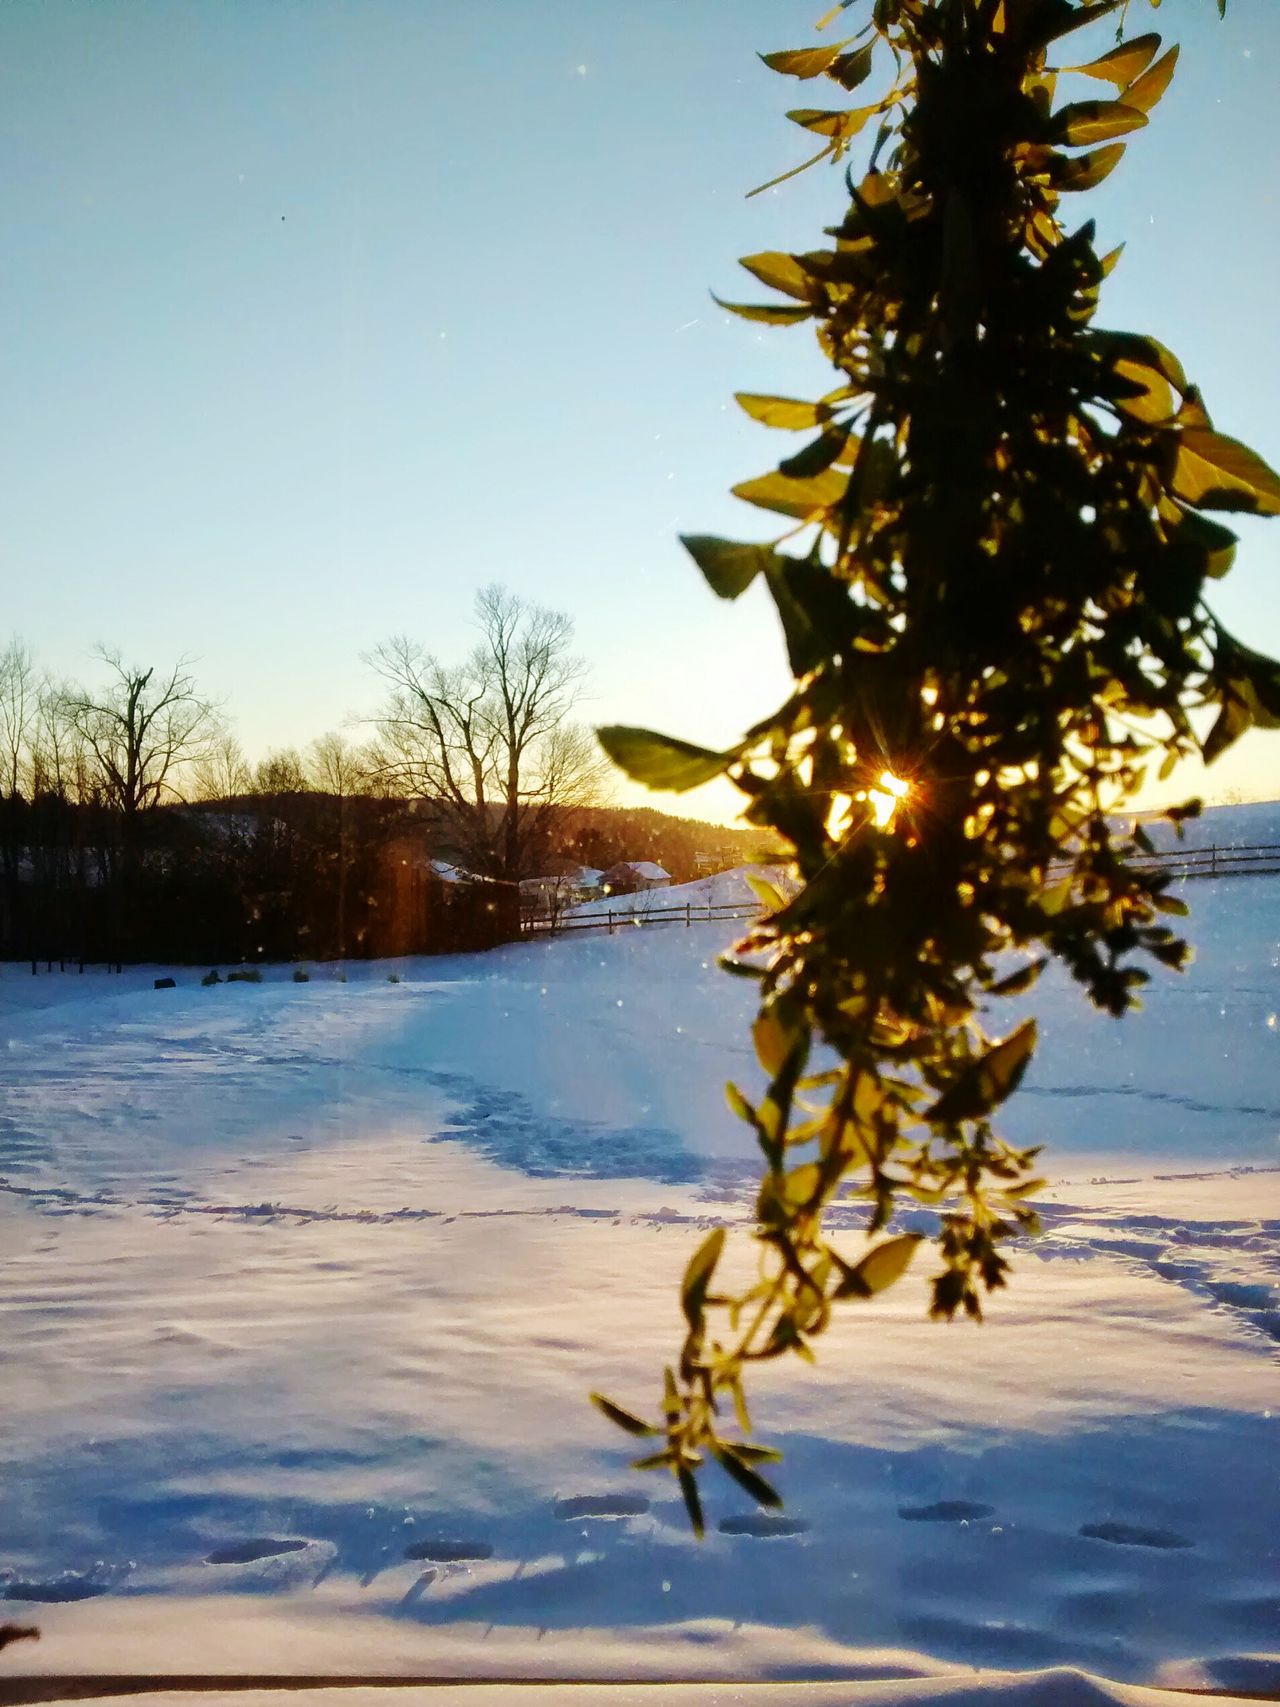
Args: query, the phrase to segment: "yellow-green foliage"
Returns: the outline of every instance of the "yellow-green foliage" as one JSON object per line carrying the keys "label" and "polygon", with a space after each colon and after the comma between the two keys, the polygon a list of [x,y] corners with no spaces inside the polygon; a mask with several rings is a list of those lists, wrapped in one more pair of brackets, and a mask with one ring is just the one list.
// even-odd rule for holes
{"label": "yellow-green foliage", "polygon": [[[683,542],[718,596],[732,599],[760,577],[775,601],[796,682],[787,703],[724,753],[627,727],[600,731],[606,750],[635,779],[681,789],[726,773],[747,796],[746,819],[790,845],[798,890],[773,896],[729,967],[761,982],[754,1043],[769,1085],[758,1104],[728,1088],[763,1157],[756,1277],[741,1291],[714,1288],[722,1231],[695,1252],[681,1294],[688,1331],[653,1423],[598,1399],[620,1427],[660,1437],[642,1466],[672,1470],[701,1529],[696,1473],[708,1455],[763,1504],[778,1500],[760,1474],[742,1384],[753,1361],[809,1350],[841,1303],[868,1300],[898,1279],[922,1240],[886,1234],[901,1203],[937,1212],[933,1314],[979,1316],[983,1293],[1005,1283],[1004,1241],[1034,1226],[1032,1152],[1010,1148],[990,1124],[1035,1049],[1033,1021],[996,1041],[984,1017],[1056,956],[1100,1008],[1123,1014],[1154,961],[1179,968],[1188,952],[1161,917],[1185,911],[1160,873],[1133,861],[1151,845],[1113,819],[1145,778],[1198,750],[1211,760],[1252,724],[1280,724],[1280,669],[1228,635],[1203,602],[1206,583],[1229,570],[1235,537],[1207,512],[1280,513],[1280,480],[1251,450],[1217,431],[1175,356],[1151,337],[1095,325],[1100,290],[1117,257],[1095,252],[1093,223],[1073,220],[1070,199],[1108,175],[1161,96],[1177,59],[1153,33],[1124,38],[1086,65],[1071,64],[1074,31],[1108,15],[1125,27],[1128,0],[843,0],[858,33],[839,43],[764,56],[780,75],[835,85],[832,109],[808,105],[789,114],[837,162],[870,139],[866,169],[848,169],[844,216],[810,252],[749,256],[743,266],[774,293],[768,305],[733,307],[753,321],[812,324],[837,383],[819,400],[740,395],[741,407],[763,425],[804,436],[776,468],[734,490],[791,525],[769,545],[693,536]],[[825,1225],[829,1204],[865,1201],[867,1246],[851,1249]],[[807,1071],[815,1042],[834,1066]],[[1218,708],[1202,740],[1193,712]]]}

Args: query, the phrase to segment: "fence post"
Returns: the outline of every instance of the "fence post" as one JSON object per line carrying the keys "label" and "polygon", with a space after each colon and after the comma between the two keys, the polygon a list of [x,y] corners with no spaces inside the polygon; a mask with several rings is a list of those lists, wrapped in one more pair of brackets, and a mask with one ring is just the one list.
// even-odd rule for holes
{"label": "fence post", "polygon": [[613,914],[612,909],[609,909],[607,914],[608,924],[608,934],[613,935]]}
{"label": "fence post", "polygon": [[691,902],[687,901],[685,910],[686,914],[686,929],[691,925]]}
{"label": "fence post", "polygon": [[1217,864],[1216,859],[1217,849],[1216,844],[1211,844],[1211,877],[1216,877],[1217,873]]}

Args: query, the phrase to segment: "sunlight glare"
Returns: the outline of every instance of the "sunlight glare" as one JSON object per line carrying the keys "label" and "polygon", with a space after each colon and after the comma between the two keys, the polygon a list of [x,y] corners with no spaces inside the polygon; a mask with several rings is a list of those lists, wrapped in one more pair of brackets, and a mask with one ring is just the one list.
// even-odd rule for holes
{"label": "sunlight glare", "polygon": [[887,770],[882,772],[878,780],[879,787],[868,790],[867,798],[872,810],[873,821],[878,829],[892,829],[894,815],[899,804],[910,792],[910,784]]}

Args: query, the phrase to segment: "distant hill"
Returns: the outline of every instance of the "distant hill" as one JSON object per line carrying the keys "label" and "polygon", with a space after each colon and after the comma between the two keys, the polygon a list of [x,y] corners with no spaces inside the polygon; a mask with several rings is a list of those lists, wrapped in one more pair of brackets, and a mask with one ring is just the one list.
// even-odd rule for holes
{"label": "distant hill", "polygon": [[664,868],[678,884],[686,882],[710,869],[726,869],[747,864],[770,864],[785,856],[776,840],[757,830],[717,825],[700,820],[675,816],[647,807],[596,807],[574,812],[570,828],[559,841],[554,852],[577,863],[603,870],[622,861],[651,860]]}

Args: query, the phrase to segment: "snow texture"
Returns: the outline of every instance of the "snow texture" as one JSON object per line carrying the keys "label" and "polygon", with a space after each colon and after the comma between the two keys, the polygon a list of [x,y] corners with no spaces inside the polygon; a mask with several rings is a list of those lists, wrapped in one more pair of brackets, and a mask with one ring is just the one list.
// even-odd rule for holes
{"label": "snow texture", "polygon": [[[715,967],[732,924],[579,934],[473,957],[314,969],[309,984],[268,968],[262,984],[200,987],[200,968],[0,976],[0,1598],[45,1630],[21,1669],[298,1671],[384,1674],[909,1680],[846,1685],[841,1701],[1155,1702],[1130,1686],[1275,1689],[1280,1630],[1277,1422],[1280,1397],[1280,878],[1187,884],[1199,957],[1190,974],[1154,985],[1144,1012],[1120,1024],[1092,1013],[1062,979],[1036,992],[1045,1042],[1004,1127],[1046,1147],[1045,1230],[980,1328],[924,1320],[926,1269],[835,1328],[814,1371],[763,1368],[756,1421],[785,1450],[781,1522],[723,1483],[707,1484],[708,1540],[692,1542],[671,1480],[628,1472],[626,1441],[583,1402],[591,1386],[645,1410],[679,1334],[676,1280],[695,1242],[717,1220],[747,1228],[752,1158],[720,1086],[757,1081],[746,1039],[753,989]],[[778,1689],[751,1698],[779,1707],[832,1697]]]}

